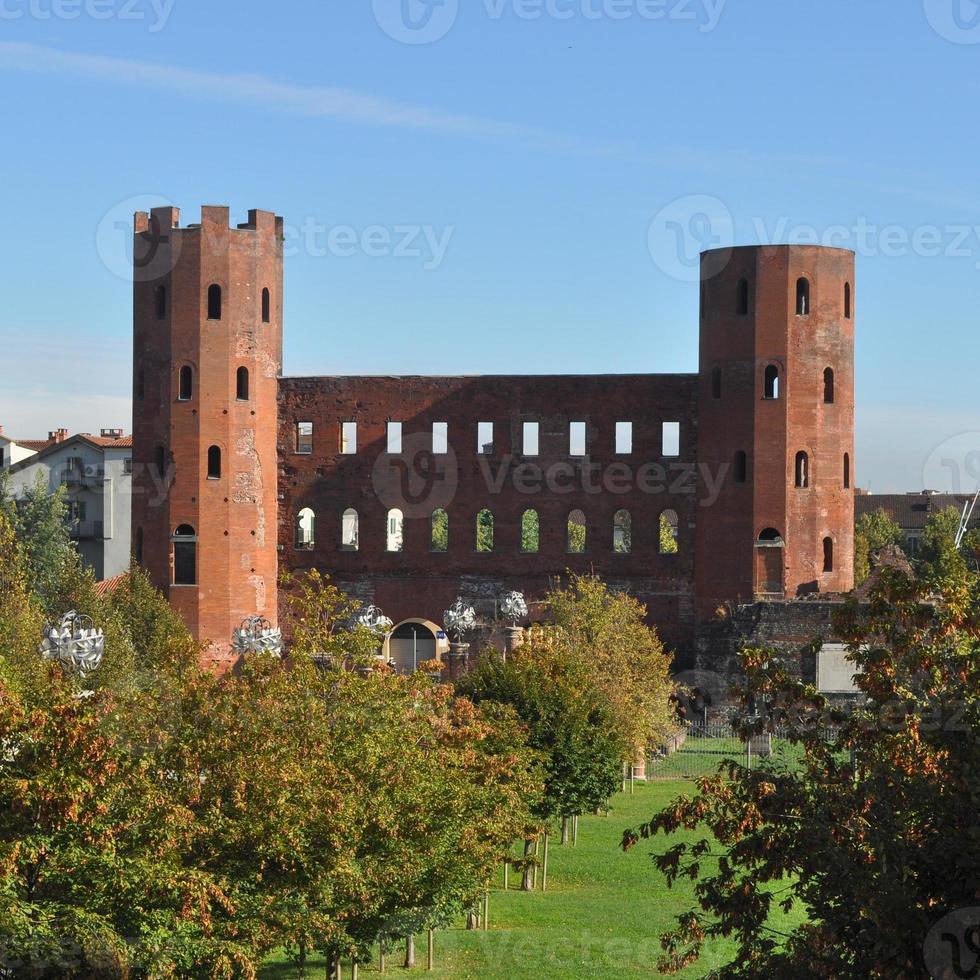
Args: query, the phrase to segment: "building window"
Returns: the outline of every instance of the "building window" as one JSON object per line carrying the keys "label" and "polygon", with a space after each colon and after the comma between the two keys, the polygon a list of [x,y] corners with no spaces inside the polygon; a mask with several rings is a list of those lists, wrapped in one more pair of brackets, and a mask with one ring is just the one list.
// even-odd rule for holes
{"label": "building window", "polygon": [[402,451],[402,422],[387,422],[387,452],[390,454],[400,454]]}
{"label": "building window", "polygon": [[477,452],[481,455],[492,455],[494,450],[494,422],[478,422],[478,429]]}
{"label": "building window", "polygon": [[166,451],[164,447],[158,446],[155,451],[155,462],[157,474],[162,481],[166,476]]}
{"label": "building window", "polygon": [[573,510],[568,517],[567,526],[567,551],[571,554],[584,554],[586,550],[587,538],[587,530],[585,513],[580,510]]}
{"label": "building window", "polygon": [[585,422],[571,422],[569,428],[569,455],[573,457],[584,457],[586,454],[587,430]]}
{"label": "building window", "polygon": [[540,549],[540,520],[537,510],[530,509],[523,512],[521,523],[521,552],[529,554],[538,553]]}
{"label": "building window", "polygon": [[344,455],[355,455],[357,451],[357,423],[353,421],[342,422],[341,429],[341,453]]}
{"label": "building window", "polygon": [[313,435],[314,427],[312,422],[297,422],[295,428],[295,452],[298,454],[309,455],[313,453]]}
{"label": "building window", "polygon": [[208,474],[207,478],[210,480],[219,480],[221,477],[221,449],[217,446],[212,446],[208,449],[207,456],[207,466]]}
{"label": "building window", "polygon": [[834,540],[830,537],[826,537],[823,542],[824,562],[824,573],[832,573],[834,570]]}
{"label": "building window", "polygon": [[186,365],[181,367],[179,372],[178,397],[178,401],[190,401],[193,396],[193,369]]}
{"label": "building window", "polygon": [[449,515],[444,509],[438,509],[431,514],[431,529],[430,550],[435,553],[447,553],[449,546]]}
{"label": "building window", "polygon": [[134,559],[137,564],[141,564],[143,560],[143,528],[137,526],[134,539]]}
{"label": "building window", "polygon": [[432,428],[432,451],[434,455],[446,455],[449,449],[448,438],[448,423],[444,422],[434,422]]}
{"label": "building window", "polygon": [[238,400],[246,402],[249,398],[249,370],[245,367],[238,367],[236,375],[236,395]]}
{"label": "building window", "polygon": [[804,277],[797,280],[796,301],[796,316],[808,316],[810,312],[810,281]]}
{"label": "building window", "polygon": [[844,316],[847,320],[852,318],[852,288],[850,282],[845,282],[844,287]]}
{"label": "building window", "polygon": [[154,301],[156,316],[157,320],[162,320],[166,318],[167,308],[167,295],[165,286],[161,285],[156,287],[154,294]]}
{"label": "building window", "polygon": [[404,516],[402,511],[398,509],[394,509],[388,512],[387,519],[386,551],[390,553],[401,553],[404,549]]}
{"label": "building window", "polygon": [[492,553],[494,549],[494,541],[495,521],[492,512],[485,508],[478,513],[476,524],[476,549],[478,553]]}
{"label": "building window", "polygon": [[722,371],[720,367],[713,368],[711,379],[711,390],[712,398],[716,400],[721,399],[722,395]]}
{"label": "building window", "polygon": [[220,285],[213,284],[208,288],[207,299],[207,316],[209,320],[222,320],[222,290]]}
{"label": "building window", "polygon": [[768,400],[778,400],[780,396],[780,385],[779,370],[777,366],[773,365],[769,365],[766,369],[765,373],[764,392],[764,398]]}
{"label": "building window", "polygon": [[828,367],[824,373],[824,402],[827,404],[833,404],[835,401],[835,374],[832,368]]}
{"label": "building window", "polygon": [[132,475],[133,471],[133,461],[132,457],[126,457],[123,461],[123,475]]}
{"label": "building window", "polygon": [[743,278],[739,280],[737,288],[736,305],[736,315],[745,316],[749,314],[749,284],[748,280]]}
{"label": "building window", "polygon": [[843,460],[843,481],[844,489],[851,489],[851,460],[849,454],[845,453]]}
{"label": "building window", "polygon": [[359,514],[355,509],[350,508],[345,510],[342,516],[341,550],[355,552],[359,550]]}
{"label": "building window", "polygon": [[295,549],[300,550],[313,550],[315,546],[315,530],[316,520],[314,511],[309,508],[304,508],[298,512],[295,524]]}
{"label": "building window", "polygon": [[632,550],[632,528],[630,511],[620,510],[614,515],[613,530],[613,551],[618,554],[629,554]]}
{"label": "building window", "polygon": [[734,481],[738,484],[745,484],[747,481],[747,456],[746,452],[740,450],[735,453],[734,462]]}
{"label": "building window", "polygon": [[197,548],[197,537],[194,528],[189,525],[181,525],[176,530],[172,539],[173,555],[173,567],[174,571],[173,584],[179,586],[192,586],[197,584],[196,566]]}
{"label": "building window", "polygon": [[677,554],[679,550],[679,519],[676,511],[670,509],[661,513],[659,521],[659,552],[663,555]]}
{"label": "building window", "polygon": [[616,441],[616,455],[631,455],[633,451],[633,422],[617,422],[615,435]]}
{"label": "building window", "polygon": [[539,422],[523,422],[523,429],[522,452],[524,456],[537,456],[539,453]]}
{"label": "building window", "polygon": [[810,484],[809,461],[808,455],[805,451],[801,451],[796,454],[795,469],[795,486],[798,488],[808,488]]}
{"label": "building window", "polygon": [[767,528],[761,532],[758,539],[760,543],[783,547],[784,543],[783,537],[777,529],[771,528]]}
{"label": "building window", "polygon": [[262,322],[267,324],[270,323],[271,317],[271,296],[269,288],[263,288],[261,300],[262,312]]}
{"label": "building window", "polygon": [[680,456],[680,422],[664,422],[662,432],[662,455],[665,457],[676,457]]}

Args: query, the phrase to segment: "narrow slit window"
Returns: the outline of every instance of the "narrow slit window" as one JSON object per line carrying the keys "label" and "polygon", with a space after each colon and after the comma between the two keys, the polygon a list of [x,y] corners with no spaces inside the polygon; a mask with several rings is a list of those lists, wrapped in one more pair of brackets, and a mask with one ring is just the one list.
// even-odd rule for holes
{"label": "narrow slit window", "polygon": [[569,454],[573,457],[582,457],[586,456],[587,428],[585,422],[571,422],[569,429]]}
{"label": "narrow slit window", "polygon": [[845,454],[843,460],[843,483],[844,489],[851,489],[851,459],[849,454]]}
{"label": "narrow slit window", "polygon": [[850,282],[845,282],[844,289],[844,316],[847,320],[852,318],[852,288]]}
{"label": "narrow slit window", "polygon": [[539,422],[525,422],[523,425],[523,434],[522,451],[524,456],[537,456],[539,453]]}
{"label": "narrow slit window", "polygon": [[345,551],[354,552],[359,551],[359,514],[355,509],[350,508],[345,510],[342,516],[341,529],[341,549]]}
{"label": "narrow slit window", "polygon": [[680,422],[663,422],[662,439],[662,455],[665,457],[676,457],[680,456]]}
{"label": "narrow slit window", "polygon": [[485,508],[477,515],[476,530],[476,548],[478,553],[490,553],[494,551],[494,543],[495,521],[492,512]]}
{"label": "narrow slit window", "polygon": [[221,450],[219,446],[212,446],[208,449],[207,458],[207,475],[209,480],[220,480],[222,471]]}
{"label": "narrow slit window", "polygon": [[138,527],[135,534],[134,551],[134,559],[137,564],[141,564],[143,560],[143,531],[142,527]]}
{"label": "narrow slit window", "polygon": [[580,510],[573,510],[568,517],[567,528],[567,551],[571,554],[582,554],[586,553],[587,537],[587,531],[586,518],[584,512]]}
{"label": "narrow slit window", "polygon": [[833,369],[829,367],[824,371],[824,400],[825,404],[833,404],[835,401],[835,373]]}
{"label": "narrow slit window", "polygon": [[271,317],[271,296],[269,288],[262,288],[261,307],[262,322],[267,324],[270,323]]}
{"label": "narrow slit window", "polygon": [[615,514],[613,526],[613,551],[618,554],[628,554],[632,552],[632,524],[630,511],[620,510]]}
{"label": "narrow slit window", "polygon": [[523,512],[521,526],[521,552],[529,554],[538,553],[540,549],[540,521],[538,511],[530,509]]}
{"label": "narrow slit window", "polygon": [[172,539],[173,557],[173,584],[179,586],[192,586],[197,584],[196,565],[198,539],[194,528],[189,525],[181,525],[176,530]]}
{"label": "narrow slit window", "polygon": [[492,455],[494,450],[494,422],[478,422],[478,428],[477,451],[479,455]]}
{"label": "narrow slit window", "polygon": [[402,422],[388,422],[387,427],[387,452],[390,454],[400,454],[402,451]]}
{"label": "narrow slit window", "polygon": [[718,400],[722,398],[722,371],[720,367],[716,367],[712,372],[711,383],[711,391],[713,399]]}
{"label": "narrow slit window", "polygon": [[670,555],[677,554],[679,550],[679,519],[676,511],[670,509],[661,513],[659,521],[659,552],[663,555]]}
{"label": "narrow slit window", "polygon": [[222,290],[220,285],[213,284],[208,288],[207,297],[208,320],[222,320]]}
{"label": "narrow slit window", "polygon": [[312,422],[301,421],[296,423],[295,432],[296,454],[309,455],[313,453],[313,441],[314,427]]}
{"label": "narrow slit window", "polygon": [[357,452],[357,423],[353,421],[342,422],[341,429],[341,453],[344,455],[355,455]]}
{"label": "narrow slit window", "polygon": [[744,278],[739,280],[737,288],[736,305],[736,314],[740,316],[746,316],[749,312],[749,284],[747,279]]}
{"label": "narrow slit window", "polygon": [[734,481],[738,484],[745,484],[747,481],[748,465],[746,452],[741,450],[736,452],[734,460]]}
{"label": "narrow slit window", "polygon": [[796,301],[796,316],[809,316],[811,305],[810,290],[810,283],[807,278],[803,277],[797,280]]}
{"label": "narrow slit window", "polygon": [[796,454],[795,469],[795,487],[803,489],[810,487],[809,457],[805,451],[801,451]]}
{"label": "narrow slit window", "polygon": [[394,509],[388,512],[387,521],[386,550],[390,553],[401,553],[404,549],[404,516],[402,511],[398,509]]}
{"label": "narrow slit window", "polygon": [[768,400],[778,400],[780,396],[780,382],[779,369],[774,365],[769,365],[766,369],[765,373],[764,392],[764,398]]}
{"label": "narrow slit window", "polygon": [[162,320],[166,318],[167,310],[167,292],[165,286],[161,285],[154,290],[154,301],[156,316],[157,320]]}
{"label": "narrow slit window", "polygon": [[445,509],[437,509],[431,516],[431,531],[430,550],[434,553],[445,554],[449,549],[449,515]]}
{"label": "narrow slit window", "polygon": [[193,369],[186,365],[181,367],[179,372],[178,397],[178,401],[190,401],[193,396]]}
{"label": "narrow slit window", "polygon": [[167,464],[166,457],[166,451],[163,446],[158,446],[155,451],[155,459],[157,474],[162,480],[166,475]]}
{"label": "narrow slit window", "polygon": [[824,560],[824,573],[832,573],[834,570],[834,540],[830,537],[826,537],[823,542]]}
{"label": "narrow slit window", "polygon": [[313,550],[315,546],[315,528],[316,520],[314,511],[309,508],[304,508],[298,512],[295,524],[295,549],[300,550]]}
{"label": "narrow slit window", "polygon": [[616,455],[631,455],[633,451],[633,422],[616,422]]}
{"label": "narrow slit window", "polygon": [[249,370],[245,367],[238,367],[236,377],[236,395],[238,400],[246,402],[249,398]]}
{"label": "narrow slit window", "polygon": [[445,455],[449,452],[448,422],[434,422],[432,428],[432,451],[434,455]]}

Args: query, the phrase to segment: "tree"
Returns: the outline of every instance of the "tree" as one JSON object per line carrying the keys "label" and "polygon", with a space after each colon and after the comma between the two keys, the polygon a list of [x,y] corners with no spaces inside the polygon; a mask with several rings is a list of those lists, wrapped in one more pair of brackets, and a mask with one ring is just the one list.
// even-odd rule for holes
{"label": "tree", "polygon": [[489,553],[494,551],[494,530],[495,524],[493,514],[488,510],[485,509],[480,511],[477,517],[477,551],[483,553]]}
{"label": "tree", "polygon": [[949,507],[931,514],[923,530],[917,557],[920,573],[930,580],[940,582],[948,576],[960,577],[967,571],[966,559],[955,543],[961,521],[961,513],[956,507]]}
{"label": "tree", "polygon": [[887,546],[892,545],[904,548],[905,536],[902,529],[882,507],[859,516],[855,526],[855,584],[859,586],[867,579],[871,572],[870,559],[873,553]]}
{"label": "tree", "polygon": [[678,544],[677,540],[676,527],[672,525],[665,514],[660,515],[659,528],[660,554],[674,554],[678,553]]}
{"label": "tree", "polygon": [[[634,846],[639,838],[685,829],[709,832],[700,842],[674,844],[654,859],[671,884],[683,876],[694,881],[700,908],[681,916],[678,929],[665,939],[665,968],[673,972],[697,960],[706,937],[733,936],[738,949],[732,962],[709,975],[724,980],[812,978],[901,980],[956,975],[951,957],[971,948],[973,923],[945,916],[977,905],[980,851],[975,845],[980,791],[980,628],[980,589],[976,580],[955,572],[940,583],[923,583],[886,569],[866,608],[851,602],[835,624],[847,644],[866,703],[850,714],[833,708],[812,686],[800,682],[770,653],[752,649],[743,655],[751,695],[768,708],[761,720],[743,722],[744,735],[786,725],[800,759],[798,766],[748,768],[733,762],[700,784],[696,797],[680,799],[639,830],[625,833],[624,847]],[[776,909],[807,909],[807,923],[773,930],[770,917]]]}
{"label": "tree", "polygon": [[521,534],[522,544],[522,551],[526,553],[535,553],[539,551],[540,543],[540,520],[537,510],[528,510],[522,516]]}
{"label": "tree", "polygon": [[449,521],[448,514],[444,509],[439,509],[432,515],[431,538],[431,547],[434,552],[444,552],[448,551],[449,541]]}

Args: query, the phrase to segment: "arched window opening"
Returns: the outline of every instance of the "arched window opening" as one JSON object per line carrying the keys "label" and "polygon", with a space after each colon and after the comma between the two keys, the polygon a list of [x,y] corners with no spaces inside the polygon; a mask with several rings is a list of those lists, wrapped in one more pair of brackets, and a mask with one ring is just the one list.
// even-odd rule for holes
{"label": "arched window opening", "polygon": [[764,398],[768,400],[778,400],[780,396],[780,380],[778,367],[774,365],[769,365],[766,369],[765,373],[764,394]]}
{"label": "arched window opening", "polygon": [[179,374],[178,397],[178,401],[190,401],[193,395],[193,369],[189,366],[185,365],[180,368]]}
{"label": "arched window opening", "polygon": [[833,404],[835,401],[835,374],[833,368],[827,367],[824,373],[824,402],[827,404]]}
{"label": "arched window opening", "polygon": [[403,512],[399,509],[394,509],[388,512],[387,518],[386,551],[390,553],[399,553],[404,551],[404,517]]}
{"label": "arched window opening", "polygon": [[136,564],[141,564],[143,560],[143,527],[137,527],[135,532],[134,549],[134,556]]}
{"label": "arched window opening", "polygon": [[208,320],[221,320],[222,316],[222,290],[220,285],[213,284],[208,287],[207,300]]}
{"label": "arched window opening", "polygon": [[826,537],[823,543],[824,561],[824,565],[823,569],[824,573],[832,573],[834,570],[834,540],[830,537]]}
{"label": "arched window opening", "polygon": [[163,446],[158,446],[155,451],[155,461],[157,474],[161,480],[166,477],[166,451]]}
{"label": "arched window opening", "polygon": [[449,515],[445,509],[437,509],[431,516],[431,535],[430,550],[434,553],[447,554],[449,547]]}
{"label": "arched window opening", "polygon": [[491,510],[485,509],[479,512],[476,523],[476,550],[480,553],[490,553],[494,551],[494,542],[495,520]]}
{"label": "arched window opening", "polygon": [[262,312],[262,323],[269,323],[271,319],[271,296],[269,288],[264,288],[262,292],[261,302]]}
{"label": "arched window opening", "polygon": [[309,508],[304,508],[298,512],[295,524],[295,546],[297,550],[313,550],[315,546],[315,528],[316,520],[314,511]]}
{"label": "arched window opening", "polygon": [[540,552],[540,520],[537,510],[530,509],[523,513],[521,524],[521,551],[528,554]]}
{"label": "arched window opening", "polygon": [[783,547],[784,540],[780,532],[774,528],[767,528],[762,531],[759,536],[759,542],[764,544]]}
{"label": "arched window opening", "polygon": [[712,398],[717,400],[722,397],[722,371],[720,367],[715,367],[712,373],[711,386]]}
{"label": "arched window opening", "polygon": [[679,519],[677,513],[673,510],[666,510],[661,515],[659,521],[659,552],[663,555],[677,554],[679,550]]}
{"label": "arched window opening", "polygon": [[192,586],[197,584],[196,567],[197,545],[197,537],[194,528],[189,525],[181,525],[176,530],[172,539],[173,555],[173,584],[179,586]]}
{"label": "arched window opening", "polygon": [[245,401],[249,400],[249,370],[245,367],[238,367],[236,377],[236,395],[238,400]]}
{"label": "arched window opening", "polygon": [[795,467],[795,486],[802,489],[810,487],[809,459],[808,454],[804,451],[799,451],[796,456]]}
{"label": "arched window opening", "polygon": [[849,454],[845,454],[843,462],[843,483],[844,489],[851,489],[851,460]]}
{"label": "arched window opening", "polygon": [[630,511],[620,510],[614,515],[613,530],[613,544],[614,552],[618,554],[630,554],[632,550],[632,524]]}
{"label": "arched window opening", "polygon": [[159,284],[154,291],[154,302],[156,317],[159,321],[165,319],[167,312],[167,294],[165,286]]}
{"label": "arched window opening", "polygon": [[797,283],[796,298],[796,315],[801,316],[808,316],[810,312],[810,283],[808,279],[804,278],[800,278]]}
{"label": "arched window opening", "polygon": [[221,449],[217,446],[212,446],[208,449],[207,458],[208,480],[219,480],[221,477]]}
{"label": "arched window opening", "polygon": [[587,538],[586,516],[581,510],[573,510],[568,517],[567,528],[567,549],[569,554],[584,554],[586,550]]}
{"label": "arched window opening", "polygon": [[847,319],[851,319],[852,315],[852,288],[850,282],[845,282],[844,289],[844,317]]}
{"label": "arched window opening", "polygon": [[749,284],[748,280],[744,278],[738,281],[736,303],[736,314],[740,316],[746,316],[749,312]]}
{"label": "arched window opening", "polygon": [[341,549],[345,551],[355,552],[359,550],[359,514],[355,509],[350,508],[345,510],[342,516],[341,541]]}
{"label": "arched window opening", "polygon": [[746,452],[740,450],[735,453],[733,470],[735,483],[744,485],[747,481],[748,469]]}

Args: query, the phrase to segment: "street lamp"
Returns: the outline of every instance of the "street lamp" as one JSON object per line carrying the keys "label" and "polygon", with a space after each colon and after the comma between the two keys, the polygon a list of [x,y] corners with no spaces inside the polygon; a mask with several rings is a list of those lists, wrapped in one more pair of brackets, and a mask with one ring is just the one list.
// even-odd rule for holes
{"label": "street lamp", "polygon": [[232,650],[241,656],[265,654],[280,659],[283,651],[283,639],[281,630],[273,627],[271,623],[263,617],[257,615],[246,618],[239,629],[234,632],[232,638]]}
{"label": "street lamp", "polygon": [[103,659],[105,650],[105,638],[103,630],[95,628],[91,618],[73,610],[63,615],[57,626],[45,627],[43,640],[39,647],[40,654],[46,659],[60,664],[62,668],[81,679],[85,678],[99,667]]}

